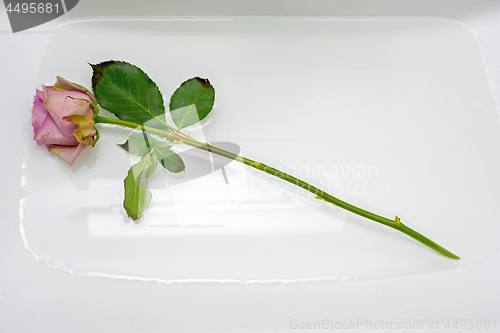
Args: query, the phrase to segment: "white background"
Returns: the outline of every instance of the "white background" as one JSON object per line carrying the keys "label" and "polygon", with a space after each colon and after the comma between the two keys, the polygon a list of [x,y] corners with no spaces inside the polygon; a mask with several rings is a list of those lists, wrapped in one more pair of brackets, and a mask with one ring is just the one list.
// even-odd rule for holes
{"label": "white background", "polygon": [[[499,255],[475,265],[435,273],[341,282],[330,282],[248,285],[226,284],[163,284],[90,277],[77,277],[48,268],[25,249],[19,232],[18,203],[21,196],[21,168],[24,137],[29,134],[29,114],[36,75],[50,33],[57,24],[72,18],[105,15],[181,15],[281,15],[304,16],[314,15],[349,16],[435,16],[453,18],[464,22],[474,30],[484,56],[485,67],[495,100],[499,106],[500,58],[500,3],[496,1],[433,1],[374,1],[170,1],[159,4],[153,1],[142,1],[138,3],[82,1],[64,17],[29,31],[11,34],[5,10],[0,13],[1,72],[0,91],[0,111],[3,117],[0,144],[3,152],[0,197],[1,216],[0,229],[0,332],[197,332],[224,331],[277,332],[298,331],[298,323],[325,321],[325,326],[339,324],[355,332],[350,323],[370,323],[375,327],[396,329],[397,325],[415,325],[415,330],[407,329],[403,331],[435,331],[436,325],[444,332],[447,320],[472,320],[476,324],[495,320],[500,331]],[[363,325],[358,331],[366,331]]]}

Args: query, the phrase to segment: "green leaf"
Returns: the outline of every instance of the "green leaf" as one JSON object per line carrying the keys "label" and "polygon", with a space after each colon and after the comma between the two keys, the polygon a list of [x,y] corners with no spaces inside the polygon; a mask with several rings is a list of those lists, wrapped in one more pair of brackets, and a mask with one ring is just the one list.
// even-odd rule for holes
{"label": "green leaf", "polygon": [[185,170],[185,165],[181,157],[176,153],[172,151],[169,143],[173,141],[171,140],[157,137],[149,133],[143,132],[133,132],[129,137],[125,143],[117,145],[130,153],[139,156],[143,156],[152,150],[153,150],[156,157],[164,168],[173,173],[178,173]]}
{"label": "green leaf", "polygon": [[209,114],[213,107],[215,98],[215,91],[209,80],[196,77],[183,82],[171,97],[169,106],[171,115],[174,122],[179,129],[195,124],[206,117]]}
{"label": "green leaf", "polygon": [[151,148],[160,145],[165,145],[173,141],[166,138],[156,136],[150,133],[142,131],[143,132],[132,132],[127,141],[122,144],[117,145],[130,153],[138,156],[142,156],[149,152]]}
{"label": "green leaf", "polygon": [[159,146],[155,146],[155,154],[157,158],[163,167],[169,171],[173,173],[177,173],[181,172],[185,170],[185,165],[182,159],[178,154],[171,150],[169,146],[161,146],[157,145]]}
{"label": "green leaf", "polygon": [[169,144],[172,140],[157,137],[149,133],[143,132],[133,132],[129,137],[125,143],[117,145],[130,153],[139,156],[143,156],[152,150],[153,150],[156,157],[164,168],[173,173],[178,173],[185,170],[185,165],[181,157],[170,149],[171,148]]}
{"label": "green leaf", "polygon": [[155,83],[139,68],[129,63],[120,61],[106,61],[92,66],[93,70],[92,85],[93,91],[98,103],[104,108],[115,115],[119,119],[136,123],[141,124],[148,122],[148,126],[153,126],[157,128],[166,128],[164,119],[165,109],[161,93]]}
{"label": "green leaf", "polygon": [[134,165],[129,169],[128,174],[124,181],[125,194],[124,201],[124,207],[127,212],[128,216],[135,220],[139,219],[150,204],[152,195],[147,186],[147,178],[152,175],[156,167],[158,161],[154,153],[147,153],[141,160],[141,161]]}

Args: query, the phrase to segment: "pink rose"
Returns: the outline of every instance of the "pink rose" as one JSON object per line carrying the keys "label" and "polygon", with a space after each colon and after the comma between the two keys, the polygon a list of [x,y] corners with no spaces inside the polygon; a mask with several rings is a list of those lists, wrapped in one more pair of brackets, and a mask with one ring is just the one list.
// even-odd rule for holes
{"label": "pink rose", "polygon": [[53,86],[43,86],[43,92],[37,89],[32,112],[32,124],[34,131],[34,139],[40,145],[45,144],[50,152],[54,153],[71,165],[84,148],[95,145],[96,132],[94,120],[94,100],[92,96],[86,89],[76,85],[58,76],[57,81]]}

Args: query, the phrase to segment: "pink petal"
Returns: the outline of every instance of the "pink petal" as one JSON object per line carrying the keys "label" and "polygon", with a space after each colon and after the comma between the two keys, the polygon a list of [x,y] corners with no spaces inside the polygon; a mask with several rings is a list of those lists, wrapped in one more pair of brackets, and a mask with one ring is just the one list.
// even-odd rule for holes
{"label": "pink petal", "polygon": [[76,91],[58,91],[52,87],[44,87],[45,98],[44,105],[55,122],[59,127],[64,135],[68,136],[72,135],[75,126],[73,123],[63,120],[63,118],[78,111],[78,114],[83,113],[90,108],[90,103],[77,98],[86,99],[90,98],[84,93]]}
{"label": "pink petal", "polygon": [[44,102],[45,101],[44,92],[41,90],[36,89],[36,96]]}
{"label": "pink petal", "polygon": [[47,117],[36,133],[34,138],[39,145],[45,144],[50,145],[55,145],[74,146],[78,145],[78,142],[74,135],[66,136],[63,134],[53,119],[47,113]]}
{"label": "pink petal", "polygon": [[48,111],[46,109],[43,104],[43,100],[39,97],[39,90],[37,90],[37,94],[35,95],[34,100],[32,112],[32,124],[35,135],[36,138],[36,136],[48,115]]}
{"label": "pink petal", "polygon": [[69,165],[73,165],[73,164],[75,160],[78,156],[88,145],[84,144],[80,144],[77,146],[72,147],[56,146],[48,146],[48,150],[67,162]]}
{"label": "pink petal", "polygon": [[85,89],[59,76],[56,76],[57,80],[54,86],[57,89],[62,89],[68,91],[78,91],[86,94],[87,96],[90,100],[94,101],[92,97],[92,96],[89,95]]}

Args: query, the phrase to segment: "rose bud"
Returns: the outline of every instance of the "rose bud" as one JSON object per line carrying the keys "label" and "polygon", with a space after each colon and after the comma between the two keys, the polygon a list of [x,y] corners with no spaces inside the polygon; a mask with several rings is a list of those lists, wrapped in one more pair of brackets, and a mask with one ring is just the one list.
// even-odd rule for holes
{"label": "rose bud", "polygon": [[37,90],[34,99],[32,114],[32,124],[34,131],[34,139],[40,145],[45,144],[50,152],[54,153],[71,165],[82,151],[89,146],[94,146],[97,132],[94,126],[94,111],[95,102],[93,96],[84,88],[70,82],[58,76],[57,81],[53,86],[43,86],[43,91]]}

